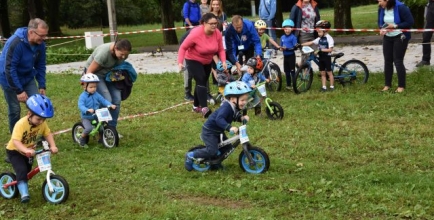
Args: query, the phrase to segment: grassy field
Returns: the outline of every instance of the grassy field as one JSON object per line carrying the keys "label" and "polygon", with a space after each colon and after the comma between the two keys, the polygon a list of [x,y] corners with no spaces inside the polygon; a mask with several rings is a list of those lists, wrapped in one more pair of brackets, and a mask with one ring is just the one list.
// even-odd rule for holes
{"label": "grassy field", "polygon": [[[199,132],[204,121],[199,114],[191,113],[191,104],[183,104],[182,76],[176,73],[157,75],[140,75],[134,86],[132,96],[122,104],[121,116],[153,114],[119,121],[118,129],[124,136],[118,148],[106,149],[91,140],[89,149],[82,149],[72,142],[70,131],[54,136],[61,153],[52,157],[54,171],[68,180],[71,192],[67,202],[60,205],[50,205],[43,200],[40,189],[45,175],[39,175],[30,181],[31,202],[26,205],[21,205],[18,199],[8,200],[0,198],[0,219],[434,219],[433,196],[434,162],[432,126],[434,113],[432,84],[430,80],[432,73],[427,68],[408,75],[408,88],[404,94],[380,93],[383,83],[383,74],[372,74],[367,85],[362,86],[338,87],[336,91],[328,93],[319,93],[319,79],[315,77],[313,89],[306,94],[298,95],[288,91],[270,93],[270,97],[284,106],[285,116],[282,121],[271,121],[266,118],[252,115],[248,130],[251,142],[267,151],[272,165],[267,173],[260,175],[244,174],[238,164],[239,149],[224,162],[225,170],[200,173],[186,171],[183,166],[185,151],[191,147],[200,143]],[[58,74],[48,74],[48,93],[55,105],[55,118],[48,120],[52,131],[59,131],[70,128],[80,119],[76,103],[81,90],[78,82],[79,76],[66,73]],[[8,142],[7,117],[4,112],[0,117],[0,143]],[[11,171],[10,165],[0,161],[0,171]],[[0,105],[6,110],[4,99],[0,97]],[[5,152],[0,150],[0,159],[4,158]]]}

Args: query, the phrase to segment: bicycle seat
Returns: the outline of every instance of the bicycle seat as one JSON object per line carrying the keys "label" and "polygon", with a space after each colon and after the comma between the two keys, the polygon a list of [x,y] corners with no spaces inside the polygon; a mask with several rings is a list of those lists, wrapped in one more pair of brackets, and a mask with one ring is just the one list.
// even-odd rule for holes
{"label": "bicycle seat", "polygon": [[344,53],[340,52],[342,53],[337,53],[329,55],[332,57],[336,57],[336,59],[341,57],[344,56]]}

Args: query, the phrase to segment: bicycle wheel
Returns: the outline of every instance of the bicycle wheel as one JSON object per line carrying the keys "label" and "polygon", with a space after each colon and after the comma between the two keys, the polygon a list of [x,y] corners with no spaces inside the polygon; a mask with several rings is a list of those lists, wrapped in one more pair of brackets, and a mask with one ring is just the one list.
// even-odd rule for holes
{"label": "bicycle wheel", "polygon": [[119,143],[119,138],[118,133],[115,127],[109,126],[110,125],[105,125],[103,129],[102,138],[103,145],[107,148],[110,148],[117,147]]}
{"label": "bicycle wheel", "polygon": [[[198,162],[199,161],[194,161],[193,165],[193,169],[197,171],[202,172],[208,171],[211,167],[212,166],[208,163],[203,163],[202,161]],[[194,151],[194,150],[206,148],[206,147],[202,145],[198,145],[198,146],[192,148],[187,151],[189,152]]]}
{"label": "bicycle wheel", "polygon": [[[84,130],[84,126],[83,126],[82,122],[78,122],[75,124],[74,125],[72,129],[72,138],[75,143],[79,143],[79,139]],[[88,135],[85,139],[86,145],[89,141],[89,137]]]}
{"label": "bicycle wheel", "polygon": [[50,192],[50,191],[47,180],[44,181],[42,187],[42,194],[45,200],[50,203],[55,204],[59,204],[66,201],[69,195],[69,186],[66,180],[62,177],[58,175],[51,175],[50,178],[50,182],[53,187],[53,192]]}
{"label": "bicycle wheel", "polygon": [[269,104],[271,109],[273,112],[272,114],[270,110],[267,106],[266,109],[266,113],[269,119],[274,120],[282,119],[284,115],[284,111],[280,104],[276,102],[270,102]]}
{"label": "bicycle wheel", "polygon": [[17,197],[19,193],[18,190],[17,185],[13,185],[6,188],[3,187],[4,184],[7,184],[12,182],[16,180],[16,178],[15,174],[8,172],[4,173],[1,173],[0,176],[0,193],[3,198],[9,199]]}
{"label": "bicycle wheel", "polygon": [[270,62],[269,65],[269,71],[270,81],[268,84],[268,88],[272,91],[281,91],[282,83],[282,74],[280,69],[278,65],[272,62]]}
{"label": "bicycle wheel", "polygon": [[268,156],[266,152],[262,149],[258,147],[252,146],[248,150],[253,159],[255,163],[255,165],[250,165],[247,155],[242,151],[239,156],[239,164],[243,171],[253,174],[257,174],[266,172],[269,168],[270,164],[270,161]]}
{"label": "bicycle wheel", "polygon": [[298,94],[305,92],[309,90],[312,84],[313,80],[313,71],[311,67],[307,65],[303,65],[302,67],[298,68],[295,74],[295,78],[293,80],[293,88],[295,93]]}
{"label": "bicycle wheel", "polygon": [[353,60],[346,61],[339,70],[338,74],[339,76],[348,75],[348,77],[345,77],[345,81],[348,82],[360,84],[364,84],[368,81],[369,75],[369,71],[367,67],[362,61],[353,59]]}

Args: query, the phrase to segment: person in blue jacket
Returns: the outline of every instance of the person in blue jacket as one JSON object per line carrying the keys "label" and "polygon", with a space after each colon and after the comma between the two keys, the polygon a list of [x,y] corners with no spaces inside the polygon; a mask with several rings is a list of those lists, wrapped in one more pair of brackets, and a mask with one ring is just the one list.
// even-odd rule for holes
{"label": "person in blue jacket", "polygon": [[[12,133],[15,124],[20,118],[21,109],[20,102],[25,103],[29,96],[39,93],[45,96],[46,84],[46,60],[45,43],[44,41],[47,37],[49,28],[44,20],[36,18],[29,21],[28,27],[18,28],[15,32],[6,42],[0,57],[0,82],[8,108],[9,130]],[[35,78],[37,82],[36,85]]]}
{"label": "person in blue jacket", "polygon": [[378,0],[379,7],[378,14],[378,26],[380,29],[380,35],[383,36],[383,45],[384,67],[385,83],[383,88],[381,91],[385,92],[390,90],[392,86],[393,71],[394,71],[393,65],[395,65],[398,78],[398,84],[395,92],[399,93],[403,92],[406,86],[406,70],[403,62],[408,43],[411,37],[411,33],[401,31],[401,29],[410,29],[414,23],[414,20],[410,10],[405,4],[397,0]]}
{"label": "person in blue jacket", "polygon": [[112,109],[116,109],[116,105],[114,105],[108,101],[101,95],[96,91],[99,80],[98,76],[92,73],[87,73],[89,74],[84,74],[81,78],[81,85],[83,86],[84,90],[79,97],[78,103],[78,107],[80,111],[81,115],[82,122],[84,129],[79,139],[79,145],[84,148],[87,148],[86,142],[86,138],[93,128],[91,122],[91,121],[95,119],[95,110],[99,109],[103,107],[109,107]]}
{"label": "person in blue jacket", "polygon": [[[232,16],[232,24],[227,27],[225,38],[227,58],[232,64],[235,64],[239,73],[241,72],[241,65],[249,58],[255,56],[259,58],[262,56],[262,48],[259,36],[256,30],[252,21],[243,18],[239,15]],[[244,60],[241,55],[245,56]]]}
{"label": "person in blue jacket", "polygon": [[195,26],[199,25],[201,17],[202,17],[200,6],[199,4],[195,2],[197,0],[188,0],[184,3],[183,7],[182,12],[185,24],[186,27]]}

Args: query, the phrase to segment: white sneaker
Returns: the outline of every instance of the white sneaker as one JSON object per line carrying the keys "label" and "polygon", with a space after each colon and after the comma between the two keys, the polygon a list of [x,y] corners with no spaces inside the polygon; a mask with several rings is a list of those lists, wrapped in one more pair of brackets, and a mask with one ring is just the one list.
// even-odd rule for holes
{"label": "white sneaker", "polygon": [[120,139],[123,138],[123,134],[122,136],[119,132],[118,135],[118,136]]}

